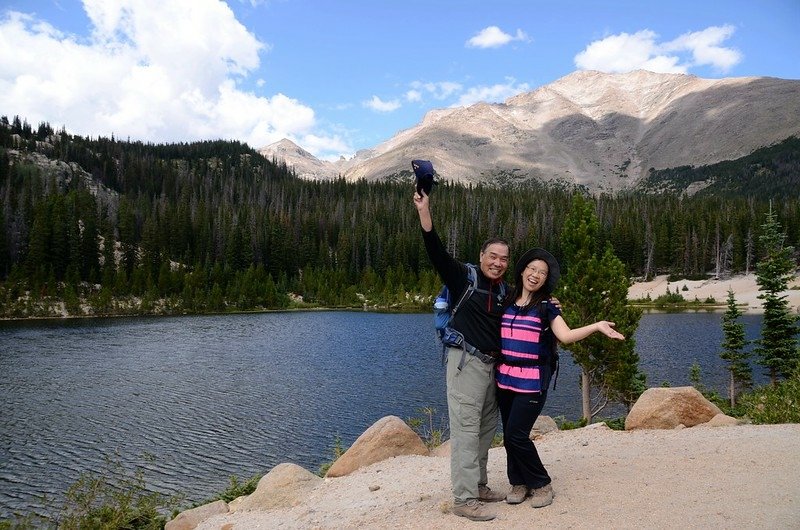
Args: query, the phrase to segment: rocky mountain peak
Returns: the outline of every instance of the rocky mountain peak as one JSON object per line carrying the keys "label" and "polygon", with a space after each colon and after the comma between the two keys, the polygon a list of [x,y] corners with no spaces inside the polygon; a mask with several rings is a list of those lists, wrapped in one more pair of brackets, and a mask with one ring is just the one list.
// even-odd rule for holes
{"label": "rocky mountain peak", "polygon": [[663,74],[640,70],[622,74],[610,74],[594,71],[578,71],[532,91],[515,96],[500,104],[479,103],[466,107],[432,110],[417,126],[401,131],[389,140],[348,160],[332,163],[320,162],[295,145],[303,154],[292,154],[291,149],[263,148],[283,155],[302,177],[325,178],[342,174],[347,180],[390,178],[407,169],[411,158],[432,159],[439,175],[454,181],[504,184],[534,179],[547,181],[556,180],[583,185],[595,191],[615,191],[631,187],[652,168],[661,169],[685,165],[704,165],[743,156],[759,148],[800,134],[800,81],[761,77],[706,79],[684,74]]}

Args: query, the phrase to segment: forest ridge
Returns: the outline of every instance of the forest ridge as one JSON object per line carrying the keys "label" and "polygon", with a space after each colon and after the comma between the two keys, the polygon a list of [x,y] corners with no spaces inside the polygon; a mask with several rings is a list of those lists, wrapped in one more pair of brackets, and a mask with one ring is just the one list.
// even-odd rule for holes
{"label": "forest ridge", "polygon": [[[70,314],[185,313],[289,307],[301,299],[307,304],[340,307],[390,307],[426,310],[440,283],[430,266],[422,244],[416,212],[411,203],[412,181],[410,175],[398,181],[299,180],[286,166],[267,159],[244,143],[220,141],[159,145],[71,135],[44,122],[34,127],[18,117],[0,118],[0,315],[10,317],[58,315],[54,302],[63,303]],[[650,173],[648,191],[589,195],[602,228],[602,235],[634,277],[668,273],[685,278],[752,270],[760,254],[758,235],[771,204],[786,235],[786,244],[800,249],[800,221],[797,186],[800,162],[800,140],[791,138],[737,160],[700,168],[686,167]],[[436,187],[432,201],[435,226],[452,252],[461,260],[476,261],[481,242],[493,234],[509,239],[513,256],[536,244],[561,255],[561,228],[575,193],[587,193],[582,188],[533,180],[508,187],[450,184]],[[706,187],[691,196],[674,192],[671,182],[704,182]]]}

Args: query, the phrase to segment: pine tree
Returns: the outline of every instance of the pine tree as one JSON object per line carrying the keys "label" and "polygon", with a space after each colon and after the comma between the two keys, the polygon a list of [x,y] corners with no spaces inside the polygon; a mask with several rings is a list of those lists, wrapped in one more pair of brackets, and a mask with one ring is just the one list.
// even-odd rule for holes
{"label": "pine tree", "polygon": [[5,280],[11,268],[11,258],[9,252],[6,233],[6,228],[5,217],[2,208],[0,208],[0,281]]}
{"label": "pine tree", "polygon": [[795,264],[791,257],[794,251],[793,247],[784,245],[785,237],[775,214],[770,206],[766,221],[762,226],[762,233],[759,239],[765,255],[756,265],[756,277],[761,293],[758,297],[763,300],[764,313],[761,336],[757,343],[756,352],[759,357],[759,363],[766,368],[773,384],[777,382],[779,376],[786,378],[800,365],[798,359],[799,355],[796,337],[798,332],[796,316],[791,314],[786,295],[781,294],[788,289],[788,282],[795,269]]}
{"label": "pine tree", "polygon": [[598,249],[599,227],[592,203],[576,193],[562,233],[565,271],[557,294],[563,306],[565,319],[571,327],[575,328],[600,320],[608,320],[616,323],[616,328],[628,338],[624,341],[610,341],[597,334],[563,347],[572,353],[574,362],[581,367],[581,382],[583,418],[588,422],[611,400],[631,405],[644,389],[644,378],[638,368],[638,356],[634,351],[635,344],[632,338],[642,313],[627,305],[627,291],[629,283],[624,266],[607,246],[601,256]]}
{"label": "pine tree", "polygon": [[728,363],[729,379],[729,396],[731,407],[735,406],[736,402],[737,389],[748,388],[752,385],[752,375],[749,363],[749,353],[744,350],[747,344],[743,323],[738,321],[742,314],[741,310],[737,307],[734,292],[729,289],[727,301],[727,309],[722,319],[722,326],[724,337],[722,345],[723,350],[719,356]]}

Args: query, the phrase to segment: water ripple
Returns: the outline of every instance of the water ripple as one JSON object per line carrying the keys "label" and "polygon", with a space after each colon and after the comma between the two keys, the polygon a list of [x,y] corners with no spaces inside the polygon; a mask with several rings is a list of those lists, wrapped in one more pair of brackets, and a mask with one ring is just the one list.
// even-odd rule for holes
{"label": "water ripple", "polygon": [[[437,410],[436,425],[446,424],[446,408],[443,373],[429,315],[394,315],[353,312],[312,312],[204,317],[105,319],[12,323],[0,322],[0,449],[0,519],[20,510],[38,513],[61,506],[63,492],[85,471],[101,472],[108,457],[130,468],[140,466],[151,491],[182,493],[196,502],[224,489],[231,474],[243,479],[267,471],[279,462],[294,462],[313,471],[330,458],[335,436],[348,446],[373,422],[390,413],[405,418],[418,415],[418,408],[430,406]],[[702,367],[705,385],[725,389],[725,369],[717,353],[721,339],[719,314],[646,315],[635,336],[649,384],[688,384],[689,367],[695,359]],[[557,391],[550,394],[545,414],[579,417],[578,368],[565,357]],[[746,321],[749,336],[757,334],[758,320]]]}

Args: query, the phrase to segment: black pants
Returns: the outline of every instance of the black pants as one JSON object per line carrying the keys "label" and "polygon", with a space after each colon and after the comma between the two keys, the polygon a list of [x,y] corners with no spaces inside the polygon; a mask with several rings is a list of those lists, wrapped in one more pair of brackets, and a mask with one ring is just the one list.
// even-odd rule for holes
{"label": "black pants", "polygon": [[538,394],[520,393],[498,388],[497,393],[504,434],[504,444],[507,455],[507,472],[510,485],[525,485],[529,488],[540,488],[550,483],[551,479],[544,466],[533,442],[529,437],[532,428],[543,408],[546,398],[546,391]]}

